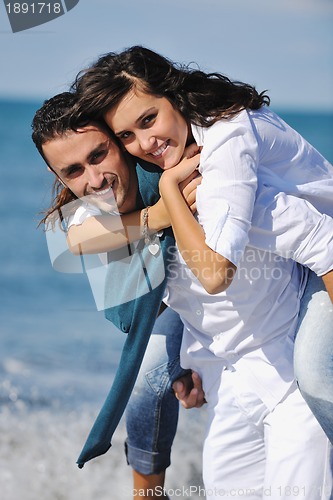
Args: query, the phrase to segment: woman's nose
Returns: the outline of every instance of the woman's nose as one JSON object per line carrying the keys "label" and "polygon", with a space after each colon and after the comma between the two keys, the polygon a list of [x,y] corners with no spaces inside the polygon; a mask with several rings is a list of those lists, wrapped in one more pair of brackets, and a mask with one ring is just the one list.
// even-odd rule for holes
{"label": "woman's nose", "polygon": [[156,139],[152,134],[144,133],[138,137],[140,147],[145,153],[149,152],[156,147]]}

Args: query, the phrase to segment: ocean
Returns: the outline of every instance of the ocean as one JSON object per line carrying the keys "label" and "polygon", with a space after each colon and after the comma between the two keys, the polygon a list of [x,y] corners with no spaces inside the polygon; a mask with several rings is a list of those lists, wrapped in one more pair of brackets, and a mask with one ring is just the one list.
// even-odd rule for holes
{"label": "ocean", "polygon": [[[0,158],[2,180],[0,184],[1,230],[0,261],[1,311],[0,364],[0,499],[5,500],[126,500],[132,499],[131,470],[127,465],[123,451],[123,444],[126,434],[123,421],[115,434],[111,450],[104,456],[87,463],[83,470],[79,470],[75,463],[94,420],[111,385],[125,336],[105,320],[102,312],[97,312],[87,279],[84,275],[58,273],[52,269],[42,228],[37,228],[40,212],[47,207],[51,196],[52,175],[47,171],[30,138],[30,124],[34,113],[42,102],[0,101]],[[172,464],[167,473],[166,487],[171,498],[181,491],[181,498],[201,498],[201,448],[205,410],[184,411],[181,407],[179,429],[173,450]],[[311,113],[289,113],[281,112],[281,116],[293,126],[327,158],[333,162],[333,114]]]}

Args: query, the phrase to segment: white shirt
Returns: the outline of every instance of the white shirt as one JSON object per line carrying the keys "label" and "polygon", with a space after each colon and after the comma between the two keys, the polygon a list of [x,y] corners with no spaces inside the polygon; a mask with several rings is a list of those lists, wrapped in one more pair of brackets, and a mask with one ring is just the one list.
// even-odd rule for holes
{"label": "white shirt", "polygon": [[179,253],[175,253],[174,261],[169,270],[165,303],[179,313],[185,326],[181,351],[181,365],[185,368],[192,368],[202,376],[204,387],[207,391],[207,370],[214,376],[216,362],[230,369],[236,368],[244,371],[246,376],[266,405],[271,409],[284,396],[294,379],[293,362],[293,341],[301,297],[305,280],[305,269],[290,260],[286,260],[271,253],[247,247],[237,269],[233,282],[226,291],[215,295],[209,295],[189,269]]}
{"label": "white shirt", "polygon": [[[203,176],[202,184],[197,188],[197,204],[199,220],[205,231],[207,245],[237,265],[247,244],[273,251],[292,258],[312,268],[319,276],[332,269],[333,239],[333,166],[326,160],[303,138],[272,111],[264,107],[257,111],[243,111],[231,120],[221,120],[208,128],[192,126],[193,135],[198,145],[203,146],[199,169]],[[293,200],[292,196],[309,202]],[[308,215],[301,216],[303,208]],[[316,253],[317,263],[312,262]],[[269,243],[265,240],[270,234]]]}
{"label": "white shirt", "polygon": [[100,209],[96,206],[92,204],[82,200],[82,204],[78,207],[74,213],[68,217],[67,228],[71,227],[73,225],[80,225],[87,219],[93,216],[97,216],[102,215],[102,213]]}
{"label": "white shirt", "polygon": [[244,111],[231,120],[220,121],[209,128],[192,127],[194,137],[198,145],[203,146],[199,169],[204,178],[197,190],[197,205],[200,222],[204,229],[208,246],[237,265],[237,272],[231,285],[225,292],[212,296],[207,293],[188,268],[180,255],[175,259],[165,298],[167,304],[180,313],[186,327],[181,352],[182,366],[198,370],[204,377],[203,382],[216,377],[214,362],[218,360],[228,368],[241,370],[267,406],[272,409],[286,392],[293,380],[293,339],[304,281],[302,271],[293,260],[278,260],[275,254],[249,248],[248,243],[295,259],[323,274],[332,268],[333,216],[333,167],[295,131],[290,128],[272,112],[265,108],[252,112]]}
{"label": "white shirt", "polygon": [[[203,180],[197,191],[197,201],[199,220],[205,231],[207,245],[236,264],[237,273],[230,287],[219,295],[208,295],[178,253],[170,270],[165,302],[180,314],[185,325],[181,356],[182,365],[206,374],[217,362],[230,369],[236,367],[244,373],[268,407],[272,408],[284,395],[293,381],[293,339],[306,273],[295,262],[258,249],[267,249],[284,256],[291,256],[322,274],[333,267],[331,254],[333,228],[331,199],[333,176],[333,167],[297,134],[270,111],[265,109],[255,112],[243,112],[231,120],[218,122],[209,128],[192,127],[197,144],[203,145],[200,166]],[[258,227],[251,226],[251,218]],[[248,242],[258,248],[248,247]],[[314,179],[313,172],[319,177]]]}

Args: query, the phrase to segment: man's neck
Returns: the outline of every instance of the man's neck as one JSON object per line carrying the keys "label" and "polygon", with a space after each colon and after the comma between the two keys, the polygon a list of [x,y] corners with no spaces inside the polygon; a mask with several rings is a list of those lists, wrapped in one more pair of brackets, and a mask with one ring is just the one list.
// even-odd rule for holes
{"label": "man's neck", "polygon": [[138,181],[136,172],[135,167],[134,165],[129,165],[130,173],[129,186],[127,195],[126,199],[121,208],[121,213],[126,213],[134,211],[136,208],[136,204],[138,188]]}

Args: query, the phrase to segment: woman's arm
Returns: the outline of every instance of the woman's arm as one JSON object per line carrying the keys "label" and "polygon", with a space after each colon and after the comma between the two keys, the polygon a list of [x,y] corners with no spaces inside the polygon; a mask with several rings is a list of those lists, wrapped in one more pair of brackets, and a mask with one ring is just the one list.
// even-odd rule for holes
{"label": "woman's arm", "polygon": [[[133,241],[139,240],[142,236],[143,222],[142,218],[143,210],[139,210],[131,213],[120,215],[111,215],[107,214],[88,217],[82,224],[70,226],[67,236],[67,240],[70,251],[76,255],[83,254],[90,254],[110,251],[124,246]],[[150,232],[152,233],[161,230],[170,225],[166,211],[164,210],[163,203],[159,202],[150,208],[149,218]]]}
{"label": "woman's arm", "polygon": [[257,187],[257,172],[259,161],[259,146],[249,119],[247,112],[244,111],[232,119],[219,121],[207,128],[193,127],[193,131],[197,141],[203,146],[202,150],[199,170],[203,176],[202,183],[197,193],[197,206],[199,217],[199,221],[205,232],[205,242],[214,251],[222,255],[237,266],[243,254],[248,241],[248,233],[250,229]]}
{"label": "woman's arm", "polygon": [[[67,237],[67,241],[70,251],[76,255],[106,252],[122,247],[132,242],[142,238],[143,226],[143,210],[139,210],[131,213],[119,215],[101,215],[88,217],[82,224],[70,226]],[[169,215],[161,198],[157,203],[149,208],[149,232],[152,234],[171,225]],[[181,186],[184,198],[193,214],[196,210],[195,198],[196,188],[201,180],[196,173],[188,177]]]}
{"label": "woman's arm", "polygon": [[244,111],[232,120],[221,120],[207,128],[193,127],[193,134],[198,145],[202,146],[200,167],[203,177],[202,183],[197,193],[197,205],[200,224],[190,219],[177,185],[188,172],[182,173],[180,166],[164,172],[160,181],[160,192],[168,210],[179,249],[184,259],[194,274],[202,284],[208,293],[214,294],[225,290],[231,283],[239,261],[248,242],[248,232],[250,228],[257,186],[258,144],[253,132],[247,113]]}
{"label": "woman's arm", "polygon": [[199,161],[199,155],[198,155],[175,167],[164,172],[160,180],[160,191],[162,199],[169,214],[171,223],[180,253],[189,267],[202,284],[208,293],[213,294],[223,291],[229,286],[232,281],[236,268],[234,264],[207,246],[205,242],[205,234],[201,226],[192,215],[179,188],[179,184],[192,172],[196,169]]}

